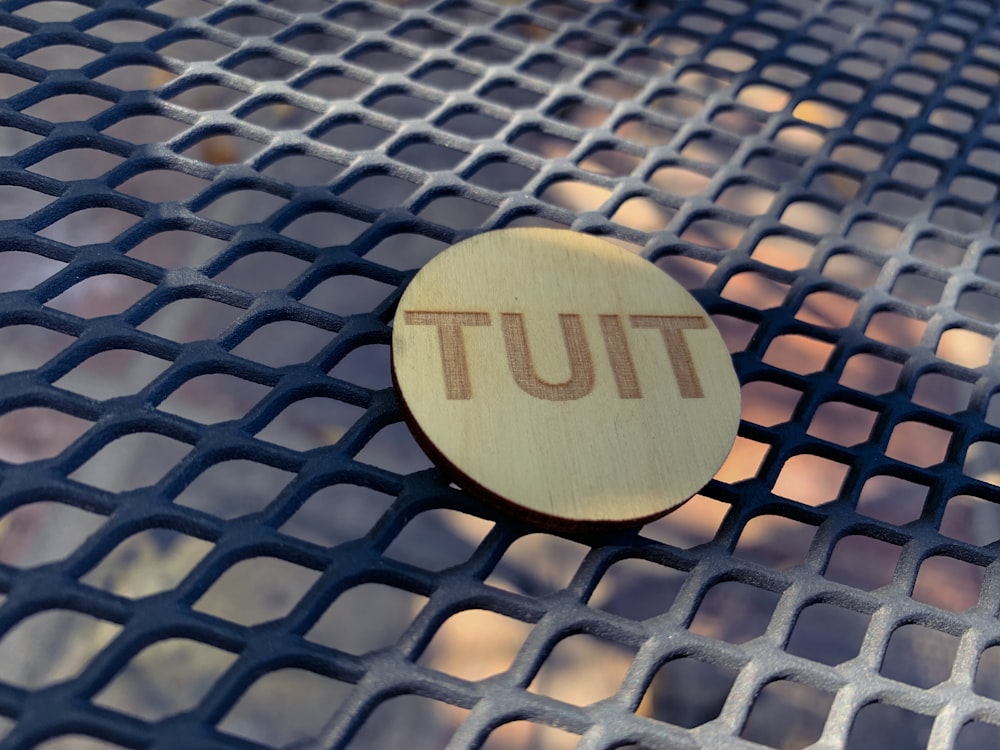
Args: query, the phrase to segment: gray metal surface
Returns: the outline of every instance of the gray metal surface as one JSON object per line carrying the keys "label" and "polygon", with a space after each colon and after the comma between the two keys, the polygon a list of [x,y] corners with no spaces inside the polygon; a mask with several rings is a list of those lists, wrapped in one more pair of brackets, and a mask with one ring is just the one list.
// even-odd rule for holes
{"label": "gray metal surface", "polygon": [[[0,3],[0,681],[0,745],[4,748],[379,748],[988,747],[1000,744],[1000,591],[996,553],[1000,532],[1000,233],[996,197],[1000,181],[1000,13],[988,2],[740,2],[343,2],[9,2]],[[387,375],[393,306],[411,273],[445,246],[482,230],[518,225],[556,226],[605,236],[649,257],[692,290],[726,336],[743,385],[743,423],[731,458],[705,490],[676,513],[636,530],[560,538],[502,515],[449,485],[407,435]]]}

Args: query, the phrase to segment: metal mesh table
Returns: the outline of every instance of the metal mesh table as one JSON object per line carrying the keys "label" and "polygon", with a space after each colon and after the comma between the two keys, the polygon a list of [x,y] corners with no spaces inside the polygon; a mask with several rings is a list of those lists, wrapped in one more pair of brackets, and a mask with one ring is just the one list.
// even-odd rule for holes
{"label": "metal mesh table", "polygon": [[[1000,178],[1000,13],[982,0],[624,0],[620,2],[440,0],[388,3],[8,0],[0,4],[0,372],[0,736],[3,748],[372,748],[990,747],[1000,743],[1000,507],[1000,226],[996,199]],[[411,273],[444,246],[486,229],[522,225],[563,227],[607,237],[645,255],[690,288],[724,333],[743,385],[743,420],[734,453],[715,479],[678,512],[636,531],[557,537],[497,513],[447,483],[410,441],[389,382],[388,349],[394,305]]]}

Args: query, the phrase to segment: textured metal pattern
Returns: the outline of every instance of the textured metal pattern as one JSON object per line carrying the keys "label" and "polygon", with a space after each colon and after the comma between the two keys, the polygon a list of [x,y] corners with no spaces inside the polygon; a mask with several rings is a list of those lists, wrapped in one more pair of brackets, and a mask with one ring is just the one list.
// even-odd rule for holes
{"label": "textured metal pattern", "polygon": [[[1000,496],[1000,249],[996,196],[1000,178],[1000,16],[986,1],[811,0],[489,4],[483,0],[424,2],[46,2],[0,2],[1,188],[0,403],[0,733],[5,748],[473,747],[859,747],[995,747],[1000,728],[998,524]],[[638,531],[560,539],[496,514],[450,486],[408,446],[387,376],[389,325],[401,287],[418,264],[448,243],[487,229],[530,223],[605,235],[646,254],[691,288],[727,336],[744,389],[744,419],[732,461],[684,510]],[[509,650],[497,669],[476,660],[500,645]],[[229,378],[198,402],[195,380]],[[268,357],[299,336],[291,358]]]}

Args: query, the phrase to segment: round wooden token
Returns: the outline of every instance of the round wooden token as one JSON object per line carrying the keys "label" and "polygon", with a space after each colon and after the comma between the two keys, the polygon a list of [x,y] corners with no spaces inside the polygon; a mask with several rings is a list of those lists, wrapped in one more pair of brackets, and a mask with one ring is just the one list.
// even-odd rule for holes
{"label": "round wooden token", "polygon": [[740,410],[739,385],[728,350],[708,314],[685,289],[651,263],[604,240],[568,231],[524,228],[488,232],[460,242],[431,260],[412,280],[401,299],[393,324],[393,377],[412,429],[427,450],[454,473],[457,483],[539,523],[560,528],[636,523],[663,515],[696,493],[723,463],[735,439]]}

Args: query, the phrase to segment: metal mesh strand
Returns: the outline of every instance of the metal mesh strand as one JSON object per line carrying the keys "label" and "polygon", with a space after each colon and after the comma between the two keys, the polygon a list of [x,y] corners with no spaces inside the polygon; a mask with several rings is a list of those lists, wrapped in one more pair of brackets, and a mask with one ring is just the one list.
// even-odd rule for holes
{"label": "metal mesh strand", "polygon": [[[995,340],[1000,319],[1000,117],[1000,14],[987,2],[829,0],[489,3],[479,0],[424,2],[44,2],[0,2],[0,229],[0,603],[0,734],[4,748],[501,747],[986,747],[1000,737],[1000,567],[1000,371]],[[743,419],[734,453],[715,479],[683,509],[640,530],[560,538],[496,513],[448,484],[409,441],[388,377],[389,323],[405,280],[440,248],[483,230],[520,225],[557,226],[608,237],[649,257],[691,289],[726,336],[743,386]]]}

